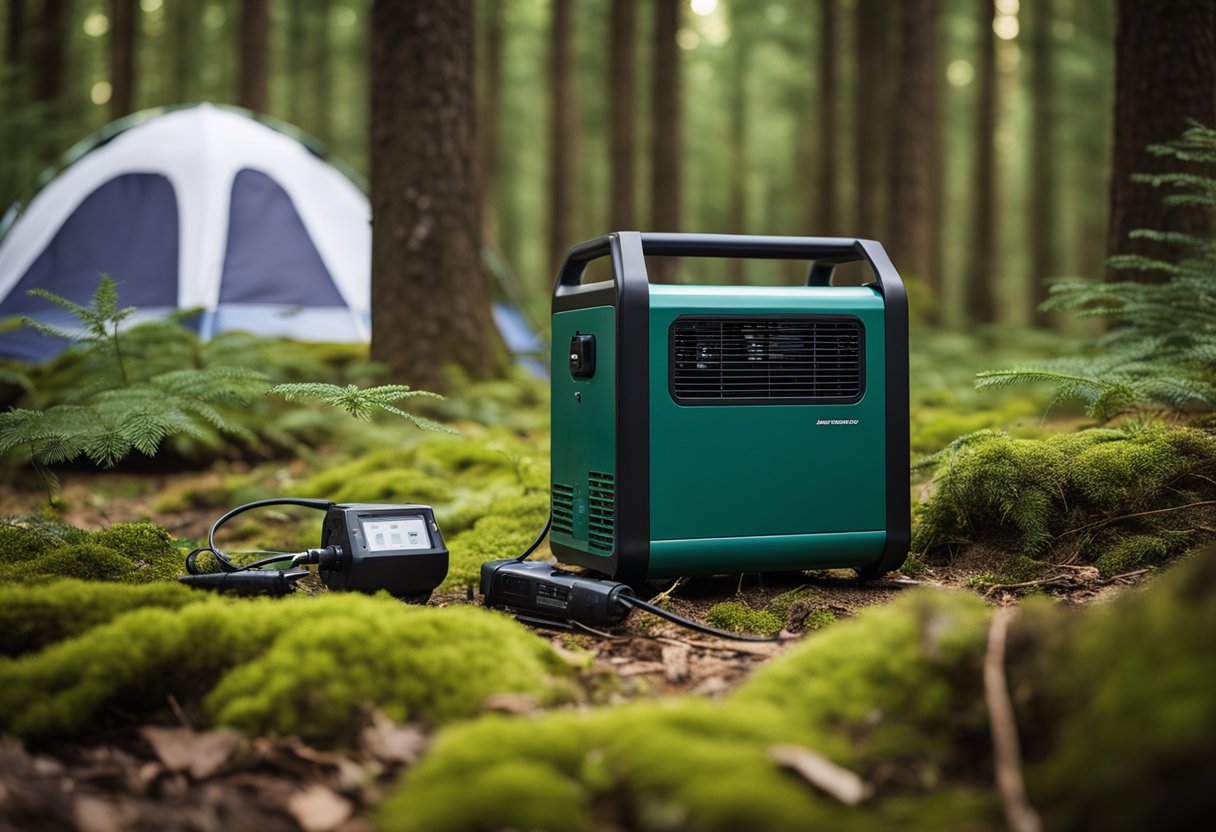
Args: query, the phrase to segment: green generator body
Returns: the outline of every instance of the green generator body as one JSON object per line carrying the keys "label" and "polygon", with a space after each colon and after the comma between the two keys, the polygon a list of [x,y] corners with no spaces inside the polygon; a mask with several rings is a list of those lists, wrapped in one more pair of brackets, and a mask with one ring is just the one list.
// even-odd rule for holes
{"label": "green generator body", "polygon": [[[907,300],[902,282],[879,243],[856,239],[616,232],[572,248],[557,278],[552,307],[551,549],[560,561],[579,565],[625,582],[705,574],[853,568],[865,575],[879,575],[902,565],[910,543]],[[646,256],[802,260],[810,262],[806,286],[651,285],[647,276]],[[874,271],[875,281],[865,286],[832,286],[836,265],[865,260]],[[612,279],[584,283],[587,265],[600,257],[611,260]]]}

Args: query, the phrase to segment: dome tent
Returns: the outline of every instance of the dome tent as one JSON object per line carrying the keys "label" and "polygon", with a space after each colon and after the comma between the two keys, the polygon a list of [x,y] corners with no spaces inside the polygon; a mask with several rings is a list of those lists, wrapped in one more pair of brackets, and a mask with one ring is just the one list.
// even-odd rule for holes
{"label": "dome tent", "polygon": [[[35,195],[19,215],[10,211],[0,229],[0,320],[21,315],[70,329],[74,322],[63,309],[26,291],[40,287],[82,304],[89,301],[103,272],[118,282],[121,305],[137,307],[143,320],[183,309],[201,309],[194,324],[203,338],[228,329],[309,340],[342,342],[367,341],[370,335],[370,204],[353,177],[321,157],[304,136],[285,124],[230,107],[200,104],[141,112],[113,124],[76,146],[65,157],[66,166]],[[0,333],[0,356],[36,362],[59,353],[67,343],[26,329]],[[534,350],[535,336],[513,309],[495,309],[505,339],[514,351]]]}

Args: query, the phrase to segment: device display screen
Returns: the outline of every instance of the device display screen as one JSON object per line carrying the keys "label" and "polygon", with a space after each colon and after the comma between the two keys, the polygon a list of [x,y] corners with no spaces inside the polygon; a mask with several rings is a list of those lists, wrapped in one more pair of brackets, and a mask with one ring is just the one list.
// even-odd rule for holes
{"label": "device display screen", "polygon": [[425,549],[431,549],[431,542],[427,531],[425,518],[418,516],[406,516],[408,517],[362,520],[362,527],[369,551],[391,551]]}

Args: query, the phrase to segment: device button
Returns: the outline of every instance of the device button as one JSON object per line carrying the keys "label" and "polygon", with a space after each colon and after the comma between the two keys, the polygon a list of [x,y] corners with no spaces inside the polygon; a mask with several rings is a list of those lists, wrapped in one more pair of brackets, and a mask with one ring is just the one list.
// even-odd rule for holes
{"label": "device button", "polygon": [[589,378],[595,375],[595,335],[577,333],[570,338],[569,359],[569,367],[571,374],[574,378]]}

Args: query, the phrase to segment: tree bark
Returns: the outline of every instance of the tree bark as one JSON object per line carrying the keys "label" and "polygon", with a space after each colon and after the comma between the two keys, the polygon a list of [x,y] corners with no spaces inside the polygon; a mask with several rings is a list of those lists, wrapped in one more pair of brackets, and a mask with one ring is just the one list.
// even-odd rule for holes
{"label": "tree bark", "polygon": [[302,82],[305,74],[305,62],[304,58],[307,39],[307,32],[303,0],[287,0],[287,17],[285,59],[287,102],[286,118],[292,125],[301,126],[302,122],[304,98],[308,87]]}
{"label": "tree bark", "polygon": [[487,244],[496,249],[500,247],[499,199],[501,128],[504,63],[503,57],[504,23],[501,3],[491,2],[488,6],[485,34],[485,45],[482,78],[482,112],[480,136],[483,230]]}
{"label": "tree bark", "polygon": [[111,96],[109,109],[111,119],[117,119],[133,112],[137,26],[140,10],[138,0],[111,0],[110,43],[110,70]]}
{"label": "tree bark", "polygon": [[[751,37],[747,23],[740,18],[746,11],[741,7],[736,7],[732,14],[732,34],[730,47],[734,52],[734,64],[729,79],[729,110],[728,155],[728,232],[734,234],[747,234],[747,190],[748,160],[747,156],[748,130],[747,83],[750,65]],[[727,265],[728,276],[735,283],[741,283],[746,273],[746,261],[732,258]]]}
{"label": "tree bark", "polygon": [[[680,94],[680,71],[677,39],[682,5],[681,0],[654,0],[653,69],[651,143],[652,190],[651,195],[651,228],[657,231],[681,231],[682,153],[682,120]],[[678,265],[675,258],[652,258],[647,267],[653,282],[670,282],[674,279]]]}
{"label": "tree bark", "polygon": [[549,179],[550,191],[549,214],[549,275],[554,278],[569,248],[578,241],[573,238],[573,223],[578,179],[575,150],[577,120],[574,99],[573,56],[573,0],[553,0],[550,39],[549,81],[550,85],[550,120]]}
{"label": "tree bark", "polygon": [[1039,308],[1048,297],[1047,279],[1057,276],[1059,249],[1057,234],[1058,213],[1057,209],[1056,120],[1054,110],[1055,67],[1051,32],[1054,19],[1052,6],[1055,0],[1030,0],[1027,18],[1030,51],[1032,148],[1029,217],[1031,260],[1031,321],[1038,326],[1048,326],[1051,316]]}
{"label": "tree bark", "polygon": [[198,31],[197,10],[194,6],[182,3],[168,5],[167,12],[173,47],[170,90],[173,103],[184,103],[196,99],[196,79],[198,71]]}
{"label": "tree bark", "polygon": [[315,0],[314,4],[316,19],[311,45],[313,50],[312,64],[315,82],[314,92],[316,109],[315,134],[328,145],[332,145],[334,141],[334,125],[333,121],[334,99],[334,88],[333,57],[331,27],[333,0]]}
{"label": "tree bark", "polygon": [[239,28],[238,71],[238,84],[237,97],[239,105],[259,113],[266,113],[268,100],[268,50],[269,28],[269,0],[241,0],[241,16]]}
{"label": "tree bark", "polygon": [[838,0],[820,0],[819,77],[819,112],[815,120],[818,126],[818,170],[813,219],[806,232],[815,235],[830,236],[840,232],[839,211],[839,196],[837,184],[838,150],[837,136],[840,129],[837,91],[838,83]]}
{"label": "tree bark", "polygon": [[26,18],[26,0],[8,0],[4,57],[5,63],[9,68],[15,68],[23,65]]}
{"label": "tree bark", "polygon": [[970,267],[965,277],[966,308],[970,322],[974,324],[992,323],[997,319],[995,298],[997,234],[995,214],[997,187],[997,176],[995,160],[995,139],[997,104],[997,88],[994,29],[995,7],[993,0],[975,0],[978,11],[979,41],[979,64],[977,74],[977,114],[975,130],[975,170],[973,181],[972,237]]}
{"label": "tree bark", "polygon": [[856,169],[857,211],[855,234],[881,240],[886,238],[886,209],[884,187],[886,160],[886,139],[890,122],[888,115],[890,78],[888,48],[889,15],[891,7],[886,0],[856,0],[855,44],[857,109],[855,165]]}
{"label": "tree bark", "polygon": [[636,83],[636,0],[612,0],[610,19],[610,82],[609,86],[610,114],[610,152],[611,174],[610,227],[615,230],[631,230],[637,228],[636,206],[636,110],[637,104]]}
{"label": "tree bark", "polygon": [[[1141,229],[1205,235],[1211,232],[1207,215],[1200,206],[1164,206],[1160,189],[1130,181],[1133,174],[1149,174],[1180,170],[1177,160],[1151,155],[1146,146],[1178,137],[1192,119],[1211,127],[1216,123],[1216,5],[1209,0],[1159,0],[1153,3],[1119,0],[1115,42],[1115,101],[1113,161],[1110,188],[1108,256],[1133,254],[1162,259],[1176,259],[1178,248],[1147,240],[1129,240],[1130,232]],[[1108,271],[1108,280],[1126,280],[1132,277],[1155,283],[1168,277],[1160,272]]]}
{"label": "tree bark", "polygon": [[482,269],[477,162],[473,0],[418,0],[408,4],[390,0],[373,0],[371,27],[371,199],[373,212],[372,357],[387,364],[396,380],[429,389],[443,389],[449,381],[448,368],[455,363],[476,379],[490,376],[502,369],[502,348],[490,312],[490,300]]}
{"label": "tree bark", "polygon": [[33,54],[34,100],[48,104],[58,104],[63,92],[65,55],[67,0],[42,0],[41,31],[37,49]]}
{"label": "tree bark", "polygon": [[888,238],[892,259],[901,271],[927,282],[932,279],[930,260],[932,232],[931,222],[933,155],[932,121],[934,117],[933,88],[936,82],[936,38],[937,0],[903,0],[899,7],[897,26],[897,82],[889,169],[891,218]]}

